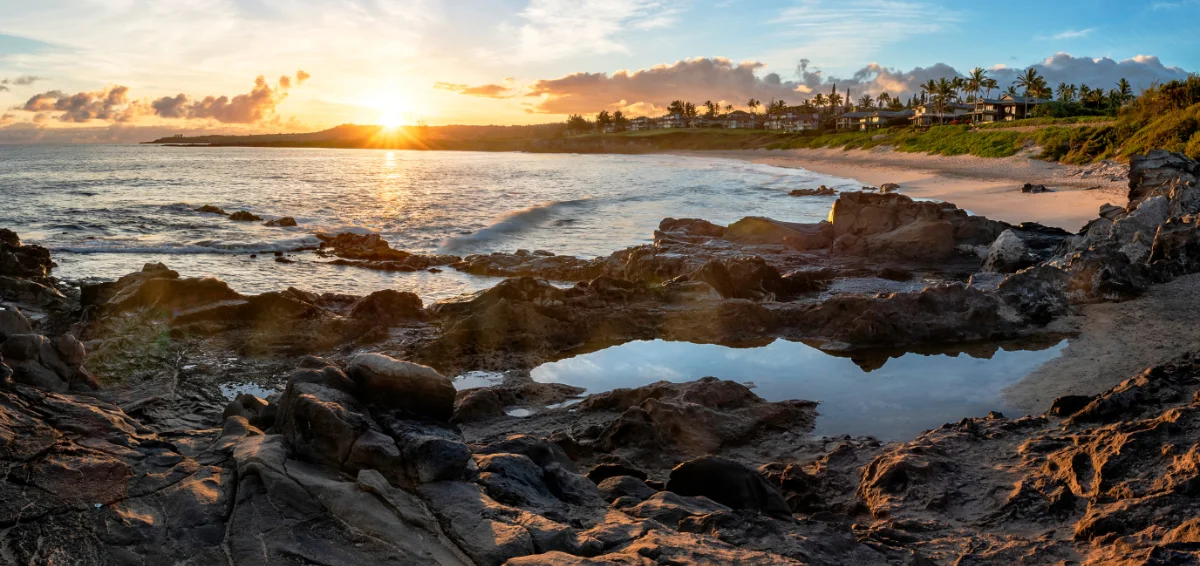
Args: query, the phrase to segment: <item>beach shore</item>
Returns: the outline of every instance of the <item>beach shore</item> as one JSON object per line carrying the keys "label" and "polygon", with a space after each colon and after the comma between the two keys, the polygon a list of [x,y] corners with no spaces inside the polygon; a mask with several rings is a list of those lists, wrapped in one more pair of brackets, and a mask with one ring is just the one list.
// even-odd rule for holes
{"label": "beach shore", "polygon": [[[928,198],[952,203],[973,213],[1013,223],[1031,221],[1075,231],[1097,215],[1100,206],[1107,203],[1123,206],[1127,200],[1127,180],[1098,172],[1097,168],[1062,165],[1019,156],[1008,158],[982,158],[970,156],[944,156],[896,152],[883,148],[870,150],[825,149],[708,151],[674,152],[681,155],[738,159],[780,167],[798,167],[822,174],[853,179],[871,186],[892,183],[900,184],[900,192],[915,198]],[[1054,191],[1038,194],[1024,194],[1019,190],[1024,183],[1042,184]]]}

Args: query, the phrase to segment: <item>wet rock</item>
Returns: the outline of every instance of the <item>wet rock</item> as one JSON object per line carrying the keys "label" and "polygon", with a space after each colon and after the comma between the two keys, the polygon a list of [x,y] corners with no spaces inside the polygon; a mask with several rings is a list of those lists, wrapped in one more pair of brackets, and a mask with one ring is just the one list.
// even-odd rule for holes
{"label": "wet rock", "polygon": [[948,257],[960,246],[990,245],[1009,225],[971,215],[949,203],[917,202],[904,195],[855,192],[840,195],[829,216],[833,225],[834,251],[857,256],[893,255],[906,258],[940,261]]}
{"label": "wet rock", "polygon": [[379,354],[359,354],[352,359],[346,371],[356,385],[356,396],[371,404],[385,409],[397,409],[420,418],[426,418],[446,422],[452,417],[456,392],[450,379],[443,376],[430,367],[398,360]]}
{"label": "wet rock", "polygon": [[829,188],[823,185],[822,185],[815,189],[795,189],[789,192],[789,196],[832,196],[837,194],[837,191]]}
{"label": "wet rock", "polygon": [[18,334],[28,334],[32,333],[32,326],[29,321],[19,310],[13,309],[7,309],[5,310],[0,310],[0,342],[11,336]]}
{"label": "wet rock", "polygon": [[712,260],[688,277],[693,281],[701,281],[707,283],[723,297],[761,300],[765,298],[770,299],[789,296],[794,293],[788,284],[795,280],[785,280],[777,270],[766,263],[762,258],[754,257],[724,260]]}
{"label": "wet rock", "polygon": [[817,249],[828,247],[832,241],[832,226],[826,222],[807,224],[784,222],[762,217],[746,217],[726,227],[723,238],[735,242],[745,244],[782,244],[796,249],[805,250]]}
{"label": "wet rock", "polygon": [[609,477],[599,482],[597,488],[601,497],[610,504],[619,498],[629,497],[634,499],[639,503],[654,495],[658,492],[646,484],[644,480],[632,476],[623,475]]}
{"label": "wet rock", "polygon": [[263,224],[264,226],[273,227],[295,227],[298,225],[296,221],[293,217],[287,216],[289,217],[282,217],[278,219],[269,220]]}
{"label": "wet rock", "polygon": [[790,516],[791,510],[780,492],[757,471],[743,464],[723,458],[705,457],[682,463],[672,470],[666,487],[668,491],[688,496],[703,496],[735,509],[754,509],[770,514]]}
{"label": "wet rock", "polygon": [[1021,188],[1021,193],[1031,194],[1035,194],[1048,192],[1052,192],[1050,189],[1041,184],[1037,184],[1025,183]]}
{"label": "wet rock", "polygon": [[348,315],[352,318],[383,324],[393,324],[398,322],[425,319],[425,314],[421,300],[416,294],[409,292],[403,292],[387,289],[374,292],[353,304]]}
{"label": "wet rock", "polygon": [[215,214],[227,216],[229,215],[224,210],[216,206],[210,204],[206,204],[195,209],[197,212]]}
{"label": "wet rock", "polygon": [[659,233],[668,234],[674,237],[720,238],[724,236],[726,228],[701,219],[682,219],[666,218],[660,222],[658,229]]}
{"label": "wet rock", "polygon": [[71,335],[65,335],[52,339],[36,334],[19,334],[10,336],[0,344],[0,355],[11,370],[11,379],[15,382],[57,392],[75,391],[91,391],[98,388],[98,383],[82,366],[86,353],[83,345]]}
{"label": "wet rock", "polygon": [[229,219],[235,221],[259,221],[263,220],[261,217],[247,211],[237,211],[229,215]]}
{"label": "wet rock", "polygon": [[464,423],[482,421],[505,416],[504,405],[499,396],[488,387],[463,392],[457,402],[450,422],[457,423]]}
{"label": "wet rock", "polygon": [[1028,247],[1024,242],[1012,229],[1003,232],[989,247],[987,256],[980,269],[985,272],[1006,273],[1013,273],[1037,263],[1037,258],[1030,253]]}
{"label": "wet rock", "polygon": [[597,465],[590,470],[587,475],[588,479],[597,484],[611,477],[624,476],[630,476],[643,481],[648,478],[647,472],[618,463],[605,463]]}
{"label": "wet rock", "polygon": [[321,250],[330,252],[341,258],[357,260],[382,261],[401,261],[413,255],[407,252],[392,249],[388,243],[377,233],[368,234],[340,233],[335,236],[324,234],[316,234],[321,241]]}
{"label": "wet rock", "polygon": [[50,256],[49,250],[43,247],[34,245],[22,245],[16,233],[6,229],[0,229],[0,276],[7,277],[40,279],[48,276],[51,270],[55,265]]}
{"label": "wet rock", "polygon": [[274,423],[277,412],[277,406],[253,395],[245,393],[241,393],[227,405],[222,414],[222,420],[237,417],[245,419],[248,424],[259,429],[269,429]]}

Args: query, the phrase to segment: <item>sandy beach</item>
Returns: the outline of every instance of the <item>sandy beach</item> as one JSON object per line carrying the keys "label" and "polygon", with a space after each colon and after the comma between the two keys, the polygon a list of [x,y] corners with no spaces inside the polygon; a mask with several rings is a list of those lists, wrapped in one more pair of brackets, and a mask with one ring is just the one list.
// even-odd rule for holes
{"label": "sandy beach", "polygon": [[[1097,173],[1096,169],[1056,164],[1020,156],[999,159],[968,156],[943,156],[895,152],[882,148],[870,150],[823,149],[819,150],[758,150],[677,152],[682,155],[740,159],[780,167],[798,167],[824,174],[853,179],[872,186],[888,183],[900,184],[901,192],[915,198],[927,198],[950,202],[973,213],[1013,223],[1033,221],[1074,231],[1096,216],[1100,206],[1106,203],[1122,205],[1126,202],[1127,180]],[[1043,184],[1054,191],[1038,194],[1022,194],[1019,189],[1024,183]]]}

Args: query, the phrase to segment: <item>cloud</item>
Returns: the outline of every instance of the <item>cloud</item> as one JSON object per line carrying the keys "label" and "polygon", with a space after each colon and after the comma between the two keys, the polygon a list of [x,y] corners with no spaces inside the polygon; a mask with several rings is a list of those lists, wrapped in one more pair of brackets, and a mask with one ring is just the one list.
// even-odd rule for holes
{"label": "cloud", "polygon": [[734,63],[726,58],[698,58],[631,72],[619,71],[611,75],[604,73],[576,73],[556,79],[539,80],[530,87],[527,97],[540,97],[532,105],[533,111],[552,114],[591,113],[604,109],[619,109],[636,113],[659,110],[673,100],[682,99],[698,103],[705,100],[722,101],[740,106],[751,97],[765,101],[779,99],[797,103],[809,88],[802,83],[783,80],[775,73],[759,77],[754,73],[764,67],[763,63],[753,62]]}
{"label": "cloud", "polygon": [[291,79],[288,75],[284,75],[279,78],[279,88],[285,90],[291,88]]}
{"label": "cloud", "polygon": [[1073,28],[1048,36],[1042,35],[1035,36],[1034,39],[1043,41],[1048,40],[1067,40],[1084,38],[1089,36],[1099,29],[1097,28],[1087,28],[1078,30]]}
{"label": "cloud", "polygon": [[532,0],[520,14],[523,23],[517,26],[502,24],[500,32],[505,35],[515,35],[517,40],[516,57],[528,61],[546,61],[582,55],[617,53],[628,53],[628,48],[620,39],[627,32],[666,28],[674,24],[677,10],[667,0]]}
{"label": "cloud", "polygon": [[10,88],[1,84],[0,85],[0,92],[5,92],[10,90]]}
{"label": "cloud", "polygon": [[498,84],[488,84],[477,86],[443,82],[436,82],[433,88],[441,90],[446,90],[465,95],[492,98],[509,98],[514,94],[511,88],[507,86]]}
{"label": "cloud", "polygon": [[296,81],[298,85],[303,83],[311,77],[311,75],[303,70],[298,70],[296,74]]}
{"label": "cloud", "polygon": [[93,120],[107,120],[119,122],[129,121],[137,117],[141,110],[138,104],[128,99],[128,86],[115,86],[99,91],[70,94],[60,91],[50,91],[33,95],[24,105],[16,108],[26,111],[42,113],[61,112],[56,119],[66,122],[87,122]]}
{"label": "cloud", "polygon": [[194,100],[182,93],[172,97],[168,96],[157,99],[150,103],[153,114],[159,117],[169,119],[208,119],[231,124],[248,124],[260,122],[276,114],[276,106],[288,96],[285,91],[291,82],[285,85],[282,79],[278,88],[272,89],[267,83],[264,77],[260,75],[255,81],[255,85],[249,93],[237,95],[231,98],[224,96],[210,96]]}
{"label": "cloud", "polygon": [[10,91],[12,89],[7,85],[20,86],[25,86],[30,85],[40,80],[47,80],[43,77],[29,75],[25,75],[12,79],[0,79],[0,92]]}
{"label": "cloud", "polygon": [[[74,144],[97,143],[139,143],[179,134],[187,136],[210,135],[234,135],[264,133],[252,127],[220,125],[213,127],[206,124],[196,127],[181,127],[170,125],[142,125],[126,123],[116,123],[104,126],[51,127],[44,124],[22,121],[0,126],[0,144]],[[306,126],[289,121],[270,124],[272,132],[304,130]]]}
{"label": "cloud", "polygon": [[868,59],[888,45],[903,42],[913,37],[925,36],[954,28],[962,18],[959,12],[933,3],[896,0],[841,0],[834,2],[822,0],[799,0],[764,23],[764,31],[771,31],[776,43],[790,46],[775,51],[768,59],[797,58],[810,53],[824,53],[829,55],[827,63],[840,65]]}

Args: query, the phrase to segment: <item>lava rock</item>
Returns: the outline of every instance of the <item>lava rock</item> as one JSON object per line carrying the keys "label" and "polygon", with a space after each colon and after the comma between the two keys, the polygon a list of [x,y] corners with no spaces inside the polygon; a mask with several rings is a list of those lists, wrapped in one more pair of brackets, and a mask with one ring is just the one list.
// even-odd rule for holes
{"label": "lava rock", "polygon": [[780,491],[756,470],[738,462],[718,457],[703,457],[680,464],[671,471],[666,487],[668,491],[687,496],[703,496],[735,509],[754,509],[770,514],[790,516],[791,510]]}
{"label": "lava rock", "polygon": [[356,385],[356,395],[365,402],[387,409],[398,409],[415,416],[445,422],[452,418],[456,391],[451,380],[426,366],[394,359],[380,354],[370,353],[357,355],[348,365],[347,372]]}

